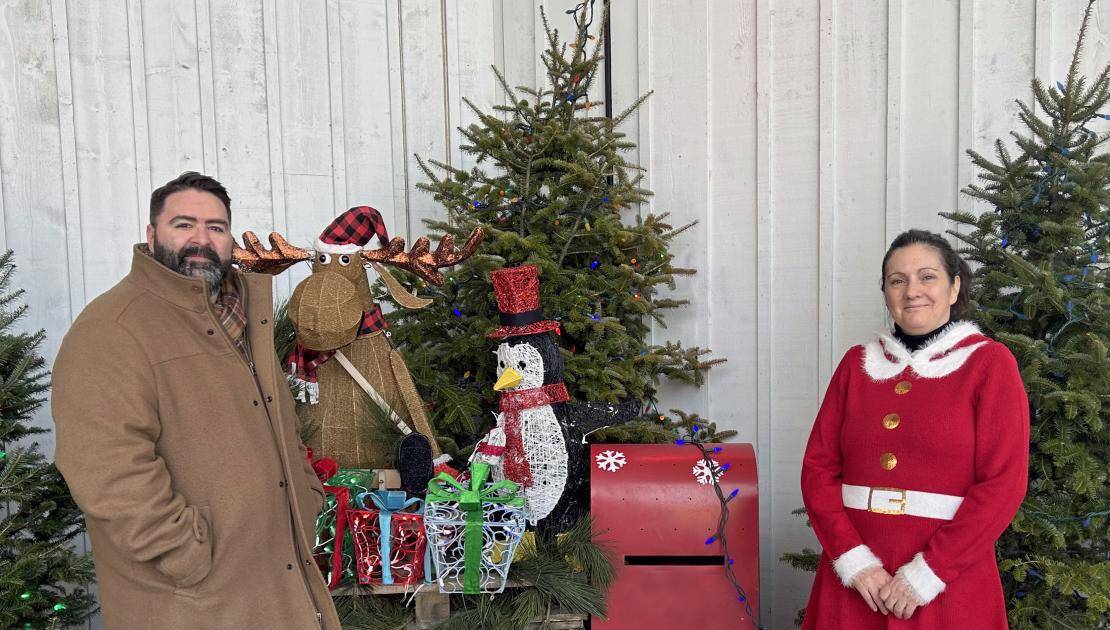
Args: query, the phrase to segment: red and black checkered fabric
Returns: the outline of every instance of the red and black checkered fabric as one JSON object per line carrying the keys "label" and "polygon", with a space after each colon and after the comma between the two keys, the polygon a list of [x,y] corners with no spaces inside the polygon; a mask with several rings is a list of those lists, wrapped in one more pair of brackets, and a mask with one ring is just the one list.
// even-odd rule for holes
{"label": "red and black checkered fabric", "polygon": [[388,244],[389,238],[384,221],[378,210],[368,206],[359,206],[351,208],[335,218],[324,230],[318,239],[326,244],[339,246],[346,245],[356,245],[364,248],[375,235],[383,246]]}

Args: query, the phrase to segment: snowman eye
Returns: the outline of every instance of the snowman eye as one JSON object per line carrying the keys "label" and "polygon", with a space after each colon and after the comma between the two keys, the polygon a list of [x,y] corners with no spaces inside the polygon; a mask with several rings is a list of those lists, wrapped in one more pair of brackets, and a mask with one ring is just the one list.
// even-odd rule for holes
{"label": "snowman eye", "polygon": [[521,370],[525,369],[526,365],[527,364],[523,361],[519,361],[518,365]]}
{"label": "snowman eye", "polygon": [[339,262],[342,266],[346,266],[350,264],[350,256],[348,255],[341,255],[339,258]]}
{"label": "snowman eye", "polygon": [[505,366],[505,362],[503,361],[499,361],[499,366],[500,368],[504,368]]}
{"label": "snowman eye", "polygon": [[321,264],[329,264],[331,260],[331,256],[326,253],[320,253],[317,258],[318,262]]}

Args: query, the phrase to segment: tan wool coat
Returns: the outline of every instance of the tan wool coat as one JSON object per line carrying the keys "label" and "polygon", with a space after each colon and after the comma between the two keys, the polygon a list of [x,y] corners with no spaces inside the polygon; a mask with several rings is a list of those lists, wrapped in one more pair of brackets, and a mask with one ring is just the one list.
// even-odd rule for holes
{"label": "tan wool coat", "polygon": [[113,630],[208,628],[217,629],[340,629],[340,623],[323,579],[311,556],[315,519],[323,500],[322,489],[306,460],[297,432],[294,404],[273,347],[271,276],[238,273],[254,366],[239,353],[215,317],[202,280],[178,275],[148,256],[142,245],[135,247],[130,275],[86,307],[65,337],[54,366],[52,405],[57,431],[57,463],[86,518],[95,563],[104,627]]}

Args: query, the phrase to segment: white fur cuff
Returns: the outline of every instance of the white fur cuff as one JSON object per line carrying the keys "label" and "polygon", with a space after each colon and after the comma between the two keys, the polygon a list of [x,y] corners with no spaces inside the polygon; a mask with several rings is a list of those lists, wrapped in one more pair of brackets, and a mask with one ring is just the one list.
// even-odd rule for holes
{"label": "white fur cuff", "polygon": [[851,549],[843,554],[833,562],[833,569],[846,587],[851,587],[853,578],[861,571],[876,566],[882,566],[881,560],[873,553],[867,545],[861,544]]}
{"label": "white fur cuff", "polygon": [[922,606],[934,600],[947,586],[931,569],[924,559],[923,554],[918,552],[910,562],[897,569],[896,576],[901,576],[913,588]]}

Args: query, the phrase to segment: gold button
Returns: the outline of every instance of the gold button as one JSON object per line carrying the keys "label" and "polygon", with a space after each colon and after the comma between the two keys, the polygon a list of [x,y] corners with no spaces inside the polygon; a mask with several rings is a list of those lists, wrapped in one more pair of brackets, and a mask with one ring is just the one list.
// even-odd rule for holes
{"label": "gold button", "polygon": [[897,464],[897,460],[896,456],[892,453],[887,452],[883,454],[880,459],[882,467],[886,470],[891,470],[895,468]]}
{"label": "gold button", "polygon": [[900,423],[900,415],[896,413],[892,413],[885,416],[882,421],[882,425],[887,429],[893,429],[898,427]]}
{"label": "gold button", "polygon": [[908,381],[903,380],[897,383],[895,387],[895,393],[900,395],[908,393],[912,389],[912,384]]}

